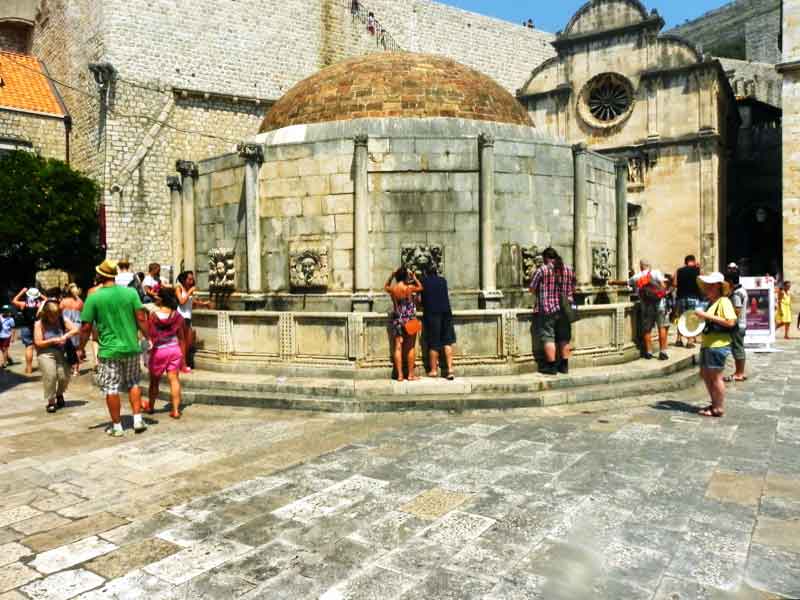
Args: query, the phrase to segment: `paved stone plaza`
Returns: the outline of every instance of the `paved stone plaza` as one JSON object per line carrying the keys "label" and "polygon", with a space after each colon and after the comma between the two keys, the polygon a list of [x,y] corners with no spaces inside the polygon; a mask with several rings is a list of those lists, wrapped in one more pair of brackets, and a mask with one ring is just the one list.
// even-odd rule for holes
{"label": "paved stone plaza", "polygon": [[800,598],[800,378],[790,374],[800,363],[800,348],[791,345],[782,353],[751,358],[751,380],[732,389],[725,419],[707,421],[691,412],[706,400],[701,390],[575,407],[455,414],[417,413],[351,416],[190,405],[179,423],[158,412],[144,435],[113,439],[104,436],[105,407],[86,375],[70,390],[67,409],[51,416],[44,412],[38,383],[6,371],[0,378],[0,599],[190,599],[201,598],[446,599],[753,599]]}

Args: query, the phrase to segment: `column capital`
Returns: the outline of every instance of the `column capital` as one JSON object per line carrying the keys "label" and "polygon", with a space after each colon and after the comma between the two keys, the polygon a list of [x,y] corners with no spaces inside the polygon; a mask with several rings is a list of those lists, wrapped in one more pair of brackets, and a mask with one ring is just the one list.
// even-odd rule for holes
{"label": "column capital", "polygon": [[588,152],[588,145],[583,141],[572,145],[573,154],[577,155],[578,154],[582,154]]}
{"label": "column capital", "polygon": [[184,178],[190,177],[195,178],[198,176],[198,170],[196,162],[185,160],[177,160],[176,163],[176,169],[182,176]]}
{"label": "column capital", "polygon": [[356,147],[366,147],[368,144],[368,135],[364,133],[360,133],[355,135],[353,139]]}
{"label": "column capital", "polygon": [[495,143],[495,137],[492,133],[483,132],[478,135],[478,141],[479,147],[483,148],[494,147]]}
{"label": "column capital", "polygon": [[242,158],[249,162],[255,162],[259,164],[264,163],[264,153],[261,144],[246,142],[242,142],[237,145],[237,151]]}
{"label": "column capital", "polygon": [[181,182],[179,177],[175,176],[167,176],[166,180],[166,184],[170,189],[172,191],[181,191],[182,187]]}
{"label": "column capital", "polygon": [[615,168],[618,170],[624,170],[626,173],[629,167],[629,160],[626,158],[618,158],[615,162]]}

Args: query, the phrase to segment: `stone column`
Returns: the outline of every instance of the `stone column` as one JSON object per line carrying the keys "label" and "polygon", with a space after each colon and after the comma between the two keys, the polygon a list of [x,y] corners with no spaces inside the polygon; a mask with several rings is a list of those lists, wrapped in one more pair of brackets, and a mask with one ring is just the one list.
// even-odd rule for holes
{"label": "stone column", "polygon": [[480,161],[479,204],[480,234],[480,304],[482,308],[487,309],[500,308],[503,295],[497,288],[496,281],[496,266],[494,240],[495,171],[494,136],[487,133],[481,133],[478,137],[478,141]]}
{"label": "stone column", "polygon": [[183,223],[181,185],[179,177],[175,176],[168,176],[165,181],[170,190],[171,215],[172,225],[172,270],[173,280],[181,270],[184,259],[183,254]]}
{"label": "stone column", "polygon": [[591,271],[590,252],[588,234],[588,201],[587,178],[587,147],[585,143],[580,143],[573,146],[574,166],[574,237],[573,256],[576,279],[579,286],[591,283]]}
{"label": "stone column", "polygon": [[176,164],[176,170],[181,174],[182,196],[183,257],[184,261],[184,269],[194,271],[196,267],[195,262],[196,257],[195,240],[195,204],[194,183],[198,175],[197,164],[191,161],[179,160]]}
{"label": "stone column", "polygon": [[628,236],[628,229],[629,225],[628,218],[627,188],[628,180],[628,167],[627,160],[621,159],[616,162],[616,184],[615,188],[616,194],[616,246],[617,280],[628,280],[629,259],[628,252],[629,247]]}
{"label": "stone column", "polygon": [[262,247],[261,224],[259,205],[259,170],[264,158],[262,146],[254,143],[240,143],[237,148],[240,156],[245,159],[245,200],[246,222],[247,272],[248,293],[263,293],[262,278]]}
{"label": "stone column", "polygon": [[371,283],[369,259],[369,213],[370,209],[368,187],[368,137],[365,133],[354,136],[354,281],[353,310],[359,312],[368,312],[372,310],[373,300],[371,292]]}

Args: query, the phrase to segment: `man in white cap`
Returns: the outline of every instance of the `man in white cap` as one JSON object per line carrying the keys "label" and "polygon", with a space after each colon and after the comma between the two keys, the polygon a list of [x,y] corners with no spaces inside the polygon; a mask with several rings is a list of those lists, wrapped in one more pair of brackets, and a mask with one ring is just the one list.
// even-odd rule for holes
{"label": "man in white cap", "polygon": [[12,300],[13,305],[22,312],[23,325],[20,329],[20,336],[25,348],[25,375],[31,375],[33,368],[33,352],[34,348],[33,329],[39,310],[45,299],[37,288],[23,288]]}
{"label": "man in white cap", "polygon": [[120,393],[127,391],[132,411],[135,434],[146,431],[141,412],[141,393],[139,382],[141,377],[139,331],[147,335],[147,316],[135,288],[116,286],[115,279],[118,274],[117,262],[106,260],[95,269],[100,281],[98,290],[88,296],[81,315],[81,351],[92,335],[92,326],[96,325],[99,335],[97,381],[105,396],[113,425],[105,431],[111,436],[120,437],[124,435],[121,418],[121,406]]}

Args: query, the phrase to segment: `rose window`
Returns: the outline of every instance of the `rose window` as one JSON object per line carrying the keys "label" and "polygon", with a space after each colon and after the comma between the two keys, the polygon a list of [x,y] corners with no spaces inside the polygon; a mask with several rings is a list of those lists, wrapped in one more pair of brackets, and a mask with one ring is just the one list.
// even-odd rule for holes
{"label": "rose window", "polygon": [[591,79],[584,87],[581,93],[578,109],[584,121],[596,128],[606,128],[614,126],[622,122],[632,111],[634,100],[634,90],[632,84],[623,76],[612,73],[603,73]]}

